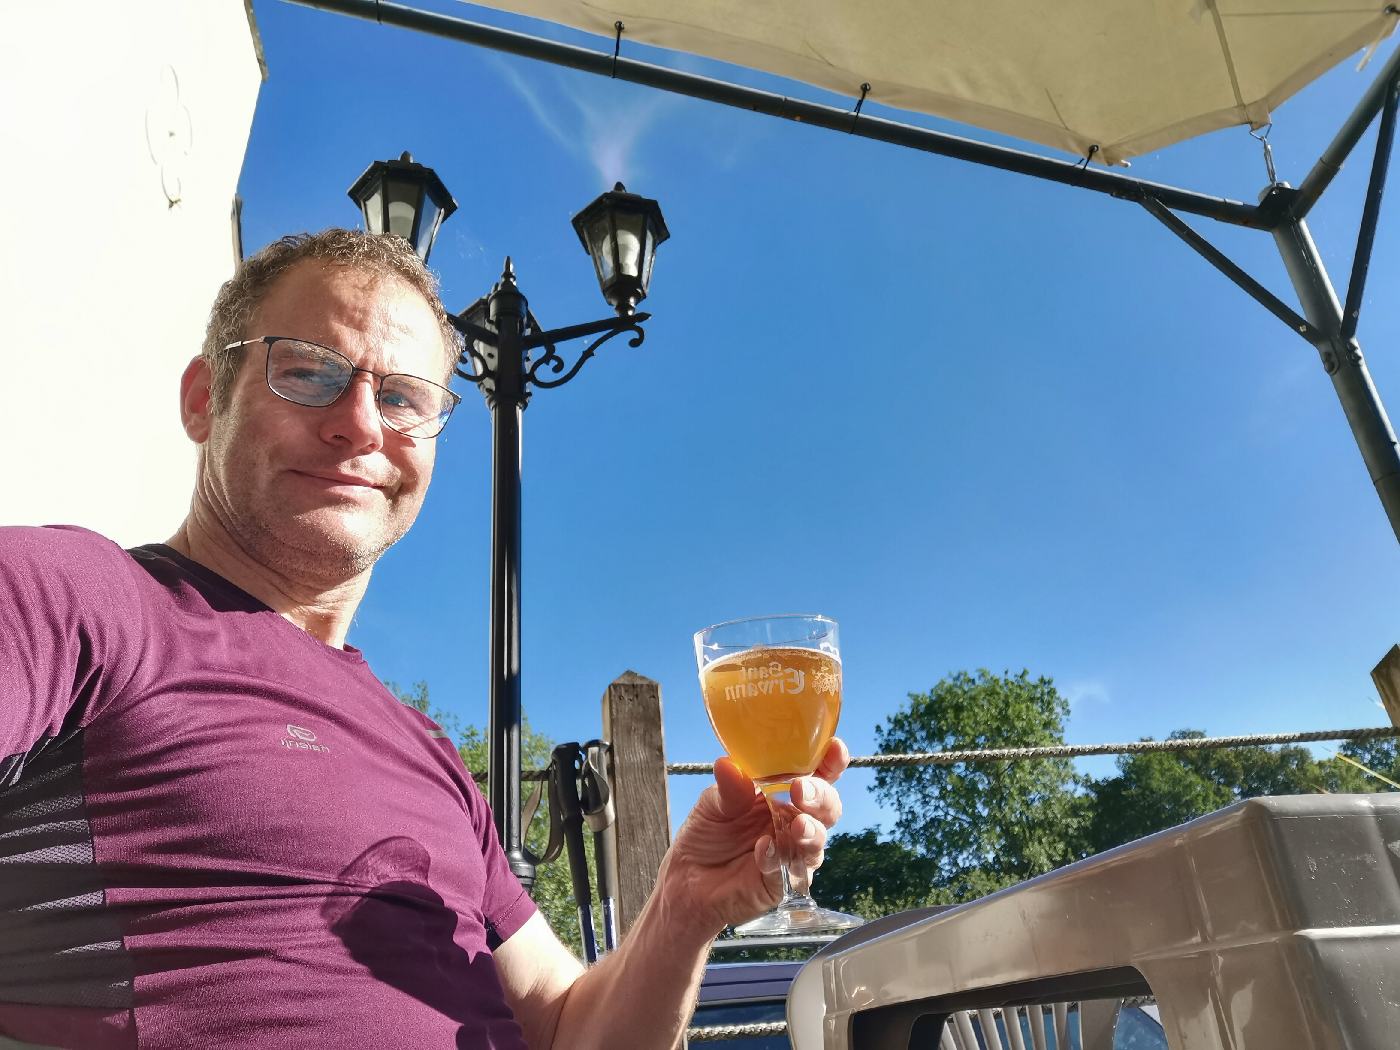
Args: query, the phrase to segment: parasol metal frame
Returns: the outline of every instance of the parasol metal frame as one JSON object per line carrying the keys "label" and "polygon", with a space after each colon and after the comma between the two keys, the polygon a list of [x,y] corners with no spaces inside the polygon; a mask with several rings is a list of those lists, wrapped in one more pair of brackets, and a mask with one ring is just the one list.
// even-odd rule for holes
{"label": "parasol metal frame", "polygon": [[[619,56],[621,30],[612,55],[380,0],[286,0],[291,3],[425,33],[717,103],[1106,194],[1141,205],[1207,261],[1319,351],[1395,535],[1400,541],[1400,449],[1355,337],[1394,134],[1400,86],[1400,47],[1391,55],[1297,189],[1271,180],[1256,205],[1089,168],[1083,161],[1068,162],[877,117],[771,93]],[[1305,219],[1379,113],[1381,122],[1352,265],[1345,308],[1339,303]],[[1272,233],[1302,308],[1301,316],[1181,220],[1176,211]]]}

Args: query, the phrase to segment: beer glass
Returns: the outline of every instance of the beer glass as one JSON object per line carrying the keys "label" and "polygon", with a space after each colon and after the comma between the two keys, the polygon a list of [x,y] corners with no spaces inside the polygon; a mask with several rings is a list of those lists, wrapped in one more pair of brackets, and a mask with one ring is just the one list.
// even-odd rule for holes
{"label": "beer glass", "polygon": [[731,758],[762,790],[772,814],[784,896],[774,910],[735,929],[739,936],[775,936],[844,930],[862,923],[861,918],[819,907],[807,893],[794,890],[809,885],[809,874],[783,834],[799,812],[791,803],[790,786],[795,778],[813,774],[835,732],[841,703],[841,668],[837,622],[819,615],[789,614],[727,621],[695,633],[694,643],[704,704],[714,731]]}

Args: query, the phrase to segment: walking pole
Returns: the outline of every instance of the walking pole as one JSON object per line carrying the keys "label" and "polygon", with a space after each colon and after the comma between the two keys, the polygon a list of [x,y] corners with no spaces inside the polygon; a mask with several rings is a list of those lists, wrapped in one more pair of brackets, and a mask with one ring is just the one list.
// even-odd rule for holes
{"label": "walking pole", "polygon": [[558,812],[562,815],[563,836],[567,848],[573,891],[579,914],[580,930],[586,962],[591,964],[597,961],[598,953],[592,908],[592,901],[583,835],[583,814],[579,791],[578,773],[583,760],[583,750],[577,742],[570,742],[554,747],[551,768],[551,793]]}
{"label": "walking pole", "polygon": [[618,942],[616,906],[618,876],[614,836],[612,830],[615,819],[615,809],[608,771],[612,745],[605,741],[593,740],[584,745],[585,758],[582,771],[583,815],[594,836],[598,894],[603,910],[603,936],[606,951],[616,950]]}

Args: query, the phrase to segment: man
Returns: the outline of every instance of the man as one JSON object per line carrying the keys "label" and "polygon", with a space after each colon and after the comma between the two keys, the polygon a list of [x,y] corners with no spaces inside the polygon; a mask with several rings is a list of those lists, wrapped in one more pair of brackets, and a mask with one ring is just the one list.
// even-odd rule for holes
{"label": "man", "polygon": [[[180,386],[183,426],[200,449],[190,513],[170,541],[127,551],[78,529],[0,529],[0,1033],[28,1044],[96,1050],[130,1047],[667,1047],[676,1043],[690,1013],[709,942],[725,924],[755,916],[778,899],[780,887],[766,803],[736,767],[725,759],[663,861],[656,892],[617,951],[588,971],[559,943],[508,870],[484,803],[452,746],[428,719],[391,698],[344,639],[378,557],[412,526],[431,478],[435,438],[457,399],[445,389],[456,345],[431,277],[404,241],[343,231],[283,239],[247,261],[216,299],[203,352],[186,369]],[[837,741],[817,775],[797,781],[789,847],[814,867],[840,808],[833,781],[848,759]]]}

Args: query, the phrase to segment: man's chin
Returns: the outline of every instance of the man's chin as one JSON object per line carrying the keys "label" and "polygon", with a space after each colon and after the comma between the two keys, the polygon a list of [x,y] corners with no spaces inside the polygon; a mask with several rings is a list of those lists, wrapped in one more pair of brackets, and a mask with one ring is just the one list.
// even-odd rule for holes
{"label": "man's chin", "polygon": [[349,514],[326,508],[300,515],[282,524],[273,538],[278,550],[264,552],[266,556],[283,563],[283,571],[309,575],[328,580],[346,580],[368,571],[405,530],[395,530],[382,520],[366,521],[364,513]]}

